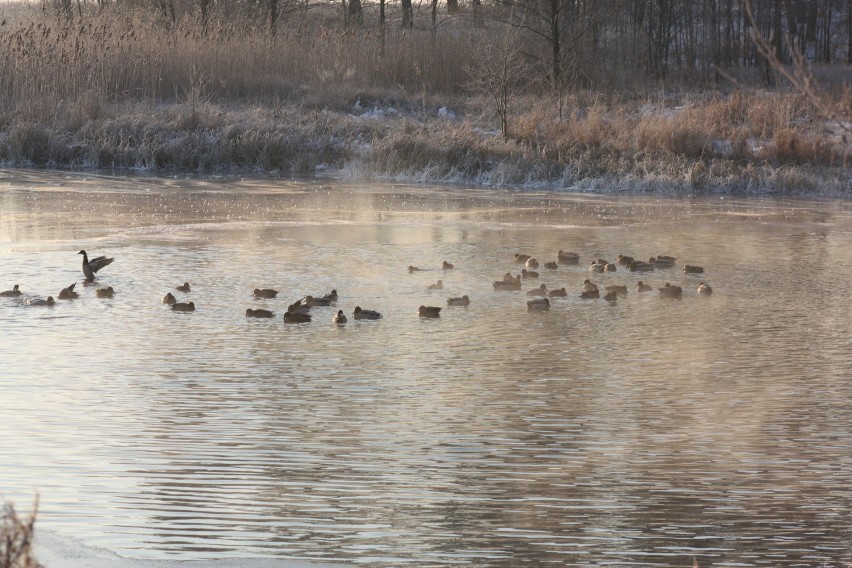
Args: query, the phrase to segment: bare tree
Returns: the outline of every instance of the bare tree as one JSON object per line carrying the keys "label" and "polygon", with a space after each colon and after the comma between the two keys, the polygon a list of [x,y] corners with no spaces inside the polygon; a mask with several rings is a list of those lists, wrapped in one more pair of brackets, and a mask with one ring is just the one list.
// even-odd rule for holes
{"label": "bare tree", "polygon": [[470,90],[489,96],[493,100],[495,110],[500,120],[501,132],[504,139],[509,139],[509,123],[510,105],[515,97],[528,85],[530,77],[530,66],[524,58],[521,51],[522,41],[522,31],[518,28],[503,24],[496,24],[503,26],[503,32],[494,39],[481,40],[478,45],[472,45],[472,50],[487,55],[476,59],[472,67],[468,68],[469,78],[468,86]]}

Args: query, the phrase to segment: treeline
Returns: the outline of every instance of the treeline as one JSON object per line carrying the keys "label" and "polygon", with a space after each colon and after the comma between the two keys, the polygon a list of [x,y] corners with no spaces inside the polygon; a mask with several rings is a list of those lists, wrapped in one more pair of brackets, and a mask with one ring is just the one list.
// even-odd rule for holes
{"label": "treeline", "polygon": [[[96,0],[97,10],[144,9],[157,16],[165,27],[186,20],[194,21],[205,34],[212,26],[236,28],[269,35],[290,34],[297,30],[313,34],[318,28],[359,30],[384,45],[391,31],[429,32],[434,39],[468,33],[501,23],[523,30],[524,57],[540,67],[551,85],[606,86],[637,75],[659,80],[675,77],[718,79],[718,69],[764,68],[767,81],[772,75],[750,40],[753,27],[771,40],[782,60],[790,60],[790,49],[800,49],[810,62],[852,64],[852,0],[750,0],[754,18],[749,18],[745,0],[398,0],[133,0]],[[70,19],[85,19],[90,10],[83,0],[45,0],[45,7]],[[394,41],[405,41],[406,34],[394,34]]]}

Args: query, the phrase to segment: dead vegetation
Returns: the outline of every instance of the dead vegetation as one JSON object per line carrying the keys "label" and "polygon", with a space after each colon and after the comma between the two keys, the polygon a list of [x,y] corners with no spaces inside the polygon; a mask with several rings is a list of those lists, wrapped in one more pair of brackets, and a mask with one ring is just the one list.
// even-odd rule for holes
{"label": "dead vegetation", "polygon": [[4,501],[0,513],[0,568],[42,568],[33,556],[32,551],[37,504],[35,504],[33,512],[29,518],[21,518],[11,503]]}

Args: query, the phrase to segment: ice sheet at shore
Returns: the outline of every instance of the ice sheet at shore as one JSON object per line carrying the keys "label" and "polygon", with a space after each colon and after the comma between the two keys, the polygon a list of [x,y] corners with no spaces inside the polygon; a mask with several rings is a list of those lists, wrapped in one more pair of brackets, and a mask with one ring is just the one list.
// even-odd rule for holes
{"label": "ice sheet at shore", "polygon": [[230,568],[344,568],[351,565],[334,563],[312,562],[301,560],[266,558],[225,558],[218,560],[199,560],[195,561],[177,560],[156,560],[124,558],[107,550],[87,547],[74,540],[59,535],[53,532],[37,528],[35,542],[35,558],[46,568]]}

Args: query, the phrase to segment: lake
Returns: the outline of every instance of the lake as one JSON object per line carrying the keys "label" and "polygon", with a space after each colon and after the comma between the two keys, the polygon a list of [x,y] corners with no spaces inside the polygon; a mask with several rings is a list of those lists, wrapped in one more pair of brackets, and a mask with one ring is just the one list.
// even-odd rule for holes
{"label": "lake", "polygon": [[[852,562],[852,202],[827,200],[583,194],[230,178],[166,178],[8,170],[0,172],[0,290],[19,284],[25,298],[53,295],[76,281],[79,299],[32,307],[18,298],[0,298],[0,409],[0,493],[26,511],[39,493],[38,528],[85,549],[100,549],[138,561],[277,558],[393,566],[512,566],[554,563],[589,566],[845,566]],[[491,283],[523,268],[512,261],[515,252],[553,261],[559,249],[581,253],[579,265],[545,269],[518,292],[495,292]],[[617,255],[677,257],[674,269],[590,274],[588,264],[598,257],[614,262]],[[313,308],[310,324],[284,324],[287,305],[307,295],[321,296],[335,288],[337,305]],[[586,277],[601,285],[626,284],[630,292],[615,303],[578,297]],[[568,291],[545,312],[528,312],[526,291],[542,284]],[[84,287],[79,249],[116,259]],[[636,292],[637,281],[683,286],[681,301]],[[198,307],[194,313],[175,313],[160,301],[168,291]],[[354,306],[381,311],[380,321],[354,321]],[[443,306],[439,319],[419,319],[419,305]],[[270,309],[273,319],[247,319],[246,308]],[[277,288],[276,299],[253,299],[254,288]],[[448,296],[469,295],[468,307],[447,307]],[[351,316],[345,326],[331,323],[338,308]],[[704,274],[684,275],[683,264],[704,266]],[[103,285],[115,288],[112,300],[94,296]],[[701,280],[714,287],[709,298],[695,292]],[[440,278],[444,290],[426,289]],[[174,290],[188,280],[190,293]]]}

